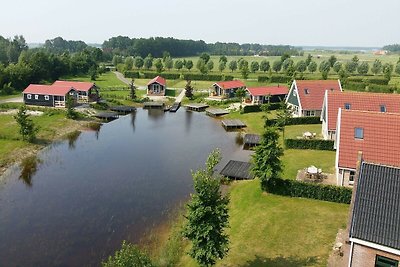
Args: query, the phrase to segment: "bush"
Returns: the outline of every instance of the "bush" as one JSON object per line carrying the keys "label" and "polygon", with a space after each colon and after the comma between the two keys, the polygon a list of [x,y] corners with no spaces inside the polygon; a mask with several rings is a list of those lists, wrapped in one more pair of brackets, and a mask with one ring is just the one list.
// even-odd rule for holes
{"label": "bush", "polygon": [[389,80],[383,77],[373,77],[367,76],[369,77],[361,76],[353,76],[346,79],[350,82],[361,83],[369,84],[382,85],[388,85]]}
{"label": "bush", "polygon": [[153,265],[149,257],[145,253],[141,252],[137,246],[130,244],[123,240],[122,247],[120,250],[116,251],[114,256],[109,256],[108,260],[102,263],[102,267],[121,267],[134,266],[149,267]]}
{"label": "bush", "polygon": [[288,76],[272,76],[270,80],[271,83],[288,83],[292,78]]}
{"label": "bush", "polygon": [[107,110],[109,106],[106,102],[99,102],[95,103],[91,103],[90,106],[91,108],[99,110]]}
{"label": "bush", "polygon": [[159,75],[166,79],[177,80],[175,79],[180,79],[180,74],[178,73],[172,73],[164,72],[160,74],[156,72],[143,72],[143,75],[145,79],[152,79],[157,76]]}
{"label": "bush", "polygon": [[351,202],[352,192],[352,188],[341,187],[330,185],[325,185],[309,183],[301,182],[293,180],[284,179],[276,178],[270,178],[266,184],[266,191],[270,193],[286,196],[295,197],[302,197],[307,198],[327,201],[341,203],[349,204]]}
{"label": "bush", "polygon": [[258,76],[257,80],[259,81],[257,82],[267,82],[271,79],[270,78],[269,76]]}
{"label": "bush", "polygon": [[139,78],[140,76],[138,71],[125,71],[124,74],[125,77],[128,78]]}
{"label": "bush", "polygon": [[[243,113],[247,113],[258,112],[262,111],[261,106],[257,105],[253,105],[251,106],[244,106],[242,112]],[[268,110],[277,110],[281,107],[281,103],[270,103],[268,107]]]}
{"label": "bush", "polygon": [[[296,117],[292,118],[289,118],[286,124],[287,125],[293,125],[312,124],[321,124],[320,117]],[[266,120],[266,126],[272,126],[276,125],[277,121],[276,119]]]}
{"label": "bush", "polygon": [[289,149],[305,149],[326,150],[334,150],[334,141],[332,140],[328,140],[308,139],[285,139],[285,147]]}

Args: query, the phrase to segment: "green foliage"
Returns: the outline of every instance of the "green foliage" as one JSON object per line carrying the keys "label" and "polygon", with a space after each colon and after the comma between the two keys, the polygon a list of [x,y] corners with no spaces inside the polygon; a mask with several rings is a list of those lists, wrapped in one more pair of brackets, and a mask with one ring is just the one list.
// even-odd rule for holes
{"label": "green foliage", "polygon": [[349,73],[354,73],[356,71],[358,64],[358,62],[350,61],[351,62],[347,62],[345,65],[345,70]]}
{"label": "green foliage", "polygon": [[262,82],[279,83],[286,83],[290,81],[291,81],[291,77],[283,75],[273,75],[271,76],[258,76],[257,78],[258,82]]}
{"label": "green foliage", "polygon": [[294,61],[290,58],[285,59],[282,63],[282,68],[285,72],[286,71],[290,68],[289,67],[294,65]]}
{"label": "green foliage", "polygon": [[334,141],[332,140],[309,139],[285,139],[285,147],[288,149],[303,149],[324,150],[328,150],[333,151]]}
{"label": "green foliage", "polygon": [[[287,120],[286,125],[294,125],[311,124],[321,124],[321,122],[320,117],[292,117]],[[273,119],[266,121],[266,126],[277,126],[278,121],[276,119]]]}
{"label": "green foliage", "polygon": [[333,202],[349,204],[351,202],[352,190],[351,188],[334,186],[332,185],[324,185],[312,183],[298,182],[300,181],[285,179],[275,178],[271,178],[266,182],[265,191],[271,193],[285,196],[296,197],[300,197],[321,200]]}
{"label": "green foliage", "polygon": [[[180,75],[181,76],[179,73],[175,73],[171,72],[172,73],[164,72],[163,71],[162,76],[163,78],[168,79],[177,80],[175,79],[180,79]],[[153,72],[143,72],[143,74],[144,78],[149,79],[151,79],[155,77],[161,73]]]}
{"label": "green foliage", "polygon": [[280,157],[283,156],[283,150],[279,144],[279,135],[277,129],[273,127],[266,127],[266,128],[261,138],[260,144],[256,147],[255,152],[253,155],[253,164],[252,171],[254,175],[260,179],[261,183],[261,188],[265,191],[268,180],[274,178],[278,178],[283,169],[282,164]]}
{"label": "green foliage", "polygon": [[260,70],[264,72],[269,71],[270,69],[270,62],[264,59],[264,61],[263,59],[260,63]]}
{"label": "green foliage", "polygon": [[80,116],[79,115],[74,109],[74,106],[75,102],[73,98],[71,96],[67,96],[66,101],[66,116],[67,118],[75,120],[76,119]]}
{"label": "green foliage", "polygon": [[190,71],[193,67],[193,61],[191,60],[187,60],[189,61],[186,61],[185,67]]}
{"label": "green foliage", "polygon": [[144,68],[148,70],[152,68],[153,64],[153,58],[151,54],[148,54],[146,58],[144,58]]}
{"label": "green foliage", "polygon": [[330,64],[331,69],[337,61],[337,60],[336,56],[332,55],[329,59],[328,61]]}
{"label": "green foliage", "polygon": [[366,62],[362,62],[362,63],[358,65],[357,69],[358,73],[364,75],[368,73],[369,69],[369,64]]}
{"label": "green foliage", "polygon": [[211,71],[213,70],[214,66],[214,62],[212,61],[208,61],[206,65],[208,70]]}
{"label": "green foliage", "polygon": [[110,107],[109,106],[106,102],[99,102],[95,103],[90,103],[90,107],[97,110],[106,110]]}
{"label": "green foliage", "polygon": [[219,64],[218,68],[221,73],[225,70],[226,66],[226,62],[222,61],[220,61]]}
{"label": "green foliage", "polygon": [[139,72],[137,71],[125,71],[124,73],[124,77],[129,78],[139,78],[140,76]]}
{"label": "green foliage", "polygon": [[328,76],[331,66],[329,62],[330,61],[322,61],[319,66],[319,70],[321,73],[323,79],[326,80]]}
{"label": "green foliage", "polygon": [[293,111],[291,107],[284,102],[283,101],[279,103],[279,108],[277,112],[277,117],[276,119],[278,128],[281,130],[283,135],[283,139],[285,139],[285,127],[289,122],[292,117],[292,113]]}
{"label": "green foliage", "polygon": [[166,69],[171,70],[173,67],[173,59],[171,57],[167,57],[166,59],[165,57],[164,64],[165,68],[168,68]]}
{"label": "green foliage", "polygon": [[371,69],[372,73],[376,74],[375,75],[381,72],[382,70],[382,64],[380,60],[379,59],[375,59],[374,63],[373,64]]}
{"label": "green foliage", "polygon": [[339,72],[342,67],[342,63],[337,61],[338,62],[335,62],[333,66],[333,69],[336,73],[340,73]]}
{"label": "green foliage", "polygon": [[129,83],[130,93],[130,97],[133,101],[134,100],[137,98],[136,93],[136,87],[134,83],[134,79],[132,79],[130,85]]}
{"label": "green foliage", "polygon": [[106,262],[102,262],[102,267],[150,267],[154,266],[151,261],[149,257],[144,253],[140,251],[138,247],[123,240],[121,250],[116,251],[114,256],[109,256]]}
{"label": "green foliage", "polygon": [[203,53],[200,55],[200,59],[204,60],[204,63],[207,64],[208,63],[210,59],[210,55],[207,53]]}
{"label": "green foliage", "polygon": [[196,68],[203,74],[207,74],[208,72],[208,70],[205,60],[200,58],[197,62],[196,64]]}
{"label": "green foliage", "polygon": [[144,61],[142,57],[138,56],[136,58],[135,56],[134,63],[135,67],[140,69],[141,68],[143,67],[144,63]]}
{"label": "green foliage", "polygon": [[389,81],[390,81],[393,70],[393,65],[388,63],[385,63],[383,66],[382,70],[385,78]]}
{"label": "green foliage", "polygon": [[132,69],[134,64],[134,61],[133,57],[127,57],[125,60],[125,68],[123,68],[127,71],[131,70]]}
{"label": "green foliage", "polygon": [[180,70],[183,68],[183,61],[179,59],[175,61],[174,66],[175,69]]}
{"label": "green foliage", "polygon": [[306,71],[307,67],[307,65],[305,61],[303,60],[299,60],[301,61],[297,62],[296,66],[296,70],[302,73],[305,71]]}
{"label": "green foliage", "polygon": [[395,69],[395,74],[396,72],[399,76],[400,74],[400,63],[397,63]]}
{"label": "green foliage", "polygon": [[192,86],[191,85],[191,81],[189,80],[187,80],[187,82],[185,86],[185,96],[190,99],[193,99],[194,93],[193,95],[193,90],[194,90]]}
{"label": "green foliage", "polygon": [[20,130],[19,131],[24,141],[33,142],[35,141],[36,137],[36,135],[39,129],[35,126],[33,122],[29,117],[30,116],[26,113],[27,111],[26,107],[27,106],[23,105],[19,108],[17,115],[14,116],[14,118],[18,124],[20,128]]}
{"label": "green foliage", "polygon": [[307,67],[308,67],[312,61],[312,55],[310,54],[308,54],[306,61],[305,60]]}
{"label": "green foliage", "polygon": [[240,71],[243,79],[247,79],[249,74],[249,71],[248,64],[247,64],[243,65],[243,66]]}
{"label": "green foliage", "polygon": [[219,150],[214,150],[208,157],[206,165],[206,169],[192,172],[195,193],[191,195],[191,199],[187,207],[187,222],[183,230],[183,236],[189,239],[192,244],[189,254],[194,259],[202,266],[209,266],[214,265],[217,259],[221,259],[227,254],[228,250],[229,239],[225,231],[229,224],[228,219],[229,219],[228,208],[229,200],[228,196],[222,196],[220,190],[220,180],[213,177],[214,169],[219,162],[221,158]]}
{"label": "green foliage", "polygon": [[219,62],[222,63],[226,64],[227,62],[227,57],[224,55],[222,55],[221,57],[220,55]]}
{"label": "green foliage", "polygon": [[355,76],[353,77],[349,77],[347,80],[347,81],[352,82],[363,83],[366,85],[371,84],[384,85],[388,85],[388,81],[389,82],[386,78],[382,77],[364,76]]}
{"label": "green foliage", "polygon": [[230,60],[229,67],[229,68],[232,72],[236,70],[238,66],[237,63],[237,61],[236,60],[232,60],[231,62]]}
{"label": "green foliage", "polygon": [[308,70],[312,73],[314,73],[317,69],[317,63],[313,61],[311,61],[308,65]]}
{"label": "green foliage", "polygon": [[163,69],[163,64],[162,60],[158,58],[158,59],[155,60],[154,65],[156,69],[157,73],[161,73]]}
{"label": "green foliage", "polygon": [[253,73],[259,70],[260,68],[260,66],[258,62],[256,61],[252,61],[250,67],[252,73],[253,71]]}

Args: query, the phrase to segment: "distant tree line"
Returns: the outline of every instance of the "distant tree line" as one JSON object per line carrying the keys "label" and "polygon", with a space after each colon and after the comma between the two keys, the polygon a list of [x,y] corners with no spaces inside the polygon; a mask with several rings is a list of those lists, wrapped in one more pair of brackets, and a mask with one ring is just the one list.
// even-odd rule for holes
{"label": "distant tree line", "polygon": [[28,49],[25,39],[21,36],[17,36],[12,39],[7,39],[0,36],[0,94],[11,94],[14,90],[21,91],[31,83],[37,83],[52,82],[58,79],[62,76],[69,75],[90,74],[91,78],[95,79],[98,73],[105,69],[99,67],[99,62],[103,62],[103,53],[101,49],[86,46],[82,51],[74,53],[65,52],[61,53],[54,53],[45,48],[40,48]]}
{"label": "distant tree line", "polygon": [[81,41],[65,40],[61,37],[57,37],[55,38],[50,40],[46,40],[44,46],[44,47],[48,52],[52,53],[61,54],[67,52],[73,53],[82,51],[89,46],[85,42]]}
{"label": "distant tree line", "polygon": [[386,45],[381,49],[386,50],[393,53],[400,53],[400,44],[393,44],[389,45]]}
{"label": "distant tree line", "polygon": [[131,38],[124,36],[116,36],[118,37],[113,37],[103,43],[102,47],[105,53],[113,55],[130,56],[137,56],[146,57],[149,53],[155,57],[162,57],[164,52],[168,52],[172,57],[181,57],[194,56],[206,52],[215,55],[255,55],[255,54],[271,56],[280,56],[284,54],[295,55],[301,55],[304,53],[301,49],[286,45],[272,45],[250,44],[226,43],[217,42],[208,44],[201,40],[196,41],[192,40],[184,40],[172,38],[155,37],[147,38]]}

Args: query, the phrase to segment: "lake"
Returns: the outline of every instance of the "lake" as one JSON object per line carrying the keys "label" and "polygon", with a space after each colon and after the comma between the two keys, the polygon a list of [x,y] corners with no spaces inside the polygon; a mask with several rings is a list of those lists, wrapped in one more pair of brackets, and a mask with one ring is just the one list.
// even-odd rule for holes
{"label": "lake", "polygon": [[39,153],[37,168],[25,169],[15,165],[0,178],[0,266],[99,266],[101,261],[120,247],[122,240],[138,242],[145,233],[166,220],[170,211],[189,198],[193,185],[190,171],[202,167],[209,153],[215,148],[220,148],[223,158],[219,168],[231,159],[247,160],[250,153],[243,151],[235,132],[225,132],[219,120],[211,118],[202,113],[188,112],[181,108],[177,113],[165,113],[159,110],[146,110],[138,109],[135,113],[124,116],[112,122],[102,125],[99,131],[89,131],[72,136],[70,140],[55,143]]}

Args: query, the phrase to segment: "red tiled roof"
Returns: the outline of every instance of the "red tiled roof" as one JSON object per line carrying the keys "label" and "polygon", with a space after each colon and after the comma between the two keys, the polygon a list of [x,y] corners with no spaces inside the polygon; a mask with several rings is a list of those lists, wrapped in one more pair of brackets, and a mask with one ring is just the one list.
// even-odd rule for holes
{"label": "red tiled roof", "polygon": [[161,85],[166,86],[166,81],[163,77],[159,76],[157,76],[154,78],[150,81],[149,81],[147,85],[154,84],[152,83],[157,83]]}
{"label": "red tiled roof", "polygon": [[256,96],[276,95],[284,95],[288,94],[288,88],[285,86],[271,86],[269,87],[259,87],[247,88],[247,89],[251,95]]}
{"label": "red tiled roof", "polygon": [[232,81],[223,81],[215,83],[217,85],[221,88],[226,90],[227,89],[231,89],[236,88],[245,87],[245,85],[242,81],[238,80],[234,80]]}
{"label": "red tiled roof", "polygon": [[369,93],[363,92],[350,92],[328,91],[327,94],[328,127],[329,130],[336,130],[338,108],[344,109],[346,103],[350,103],[350,110],[373,111],[380,112],[380,106],[385,105],[387,112],[394,113],[400,113],[400,94]]}
{"label": "red tiled roof", "polygon": [[[333,89],[333,90],[340,91],[341,89],[340,82],[337,80],[295,80],[300,100],[301,106],[303,110],[322,110],[323,101],[324,99],[325,91]],[[307,88],[308,94],[304,93]]]}
{"label": "red tiled roof", "polygon": [[48,85],[43,85],[31,84],[22,92],[25,94],[35,94],[46,95],[65,96],[71,89],[75,90],[73,87],[69,86]]}
{"label": "red tiled roof", "polygon": [[74,87],[76,90],[81,91],[89,91],[95,84],[90,82],[86,82],[70,81],[62,81],[58,80],[54,82],[53,85],[62,86],[67,86]]}
{"label": "red tiled roof", "polygon": [[[362,111],[346,110],[342,109],[340,121],[338,141],[339,147],[337,148],[338,158],[338,167],[355,169],[357,160],[358,151],[362,151],[363,160],[373,163],[395,166],[400,166],[400,140],[399,136],[400,130],[400,114],[392,113]],[[355,128],[363,128],[363,139],[356,139],[354,136],[355,132]]]}

